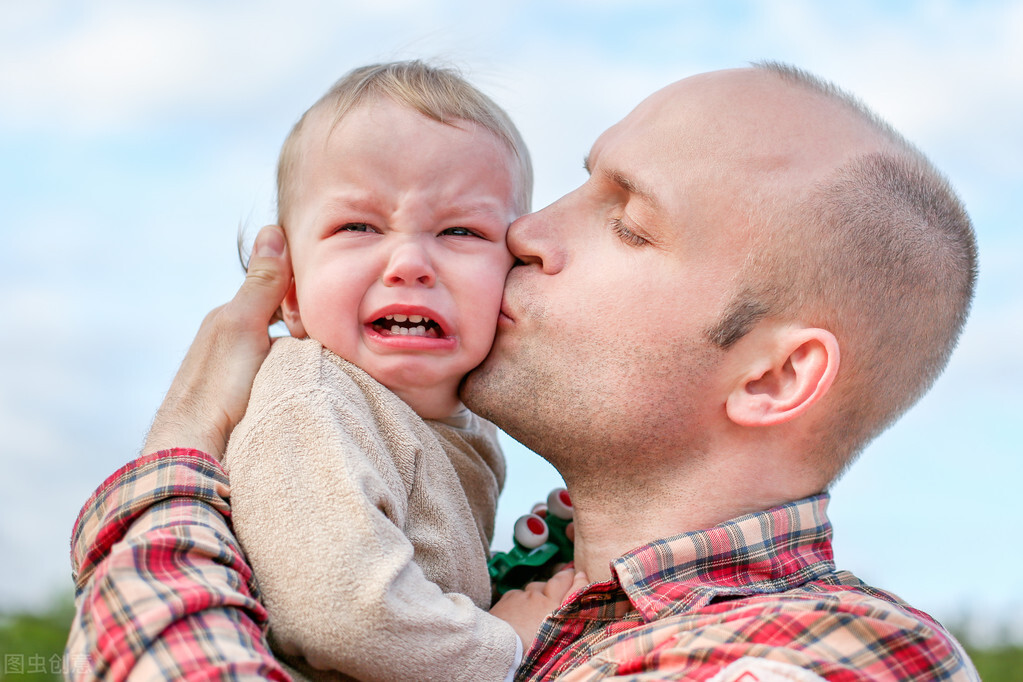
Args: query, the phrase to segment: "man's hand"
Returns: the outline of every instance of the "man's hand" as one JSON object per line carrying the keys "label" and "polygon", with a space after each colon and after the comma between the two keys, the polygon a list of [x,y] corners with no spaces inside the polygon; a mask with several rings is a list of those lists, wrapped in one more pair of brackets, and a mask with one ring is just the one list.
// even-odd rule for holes
{"label": "man's hand", "polygon": [[244,414],[254,378],[270,348],[268,329],[291,283],[292,275],[284,234],[279,226],[263,227],[256,238],[245,281],[231,301],[211,311],[204,320],[153,422],[142,454],[175,447],[195,448],[220,459],[224,452],[229,435]]}
{"label": "man's hand", "polygon": [[510,590],[490,609],[490,613],[510,623],[522,641],[525,650],[528,650],[543,620],[560,606],[567,596],[585,587],[589,582],[584,572],[565,569],[553,575],[549,581],[529,583],[523,590]]}

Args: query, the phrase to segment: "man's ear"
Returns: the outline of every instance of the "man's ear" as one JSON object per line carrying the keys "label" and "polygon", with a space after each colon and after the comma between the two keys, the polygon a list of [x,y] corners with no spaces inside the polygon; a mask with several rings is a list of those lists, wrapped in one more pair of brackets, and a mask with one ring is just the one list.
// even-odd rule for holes
{"label": "man's ear", "polygon": [[730,420],[741,426],[768,426],[786,422],[804,413],[827,393],[838,372],[840,356],[837,338],[829,331],[818,328],[794,328],[779,331],[755,357],[745,373],[734,386],[726,401],[726,412]]}
{"label": "man's ear", "polygon": [[296,282],[292,279],[291,284],[286,295],[281,304],[281,310],[282,318],[291,335],[296,338],[303,338],[307,336],[304,326],[301,319],[297,297]]}

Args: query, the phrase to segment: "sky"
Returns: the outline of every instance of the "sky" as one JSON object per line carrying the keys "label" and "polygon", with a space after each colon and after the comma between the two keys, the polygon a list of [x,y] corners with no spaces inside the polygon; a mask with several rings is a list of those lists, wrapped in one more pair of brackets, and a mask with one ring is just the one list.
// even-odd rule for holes
{"label": "sky", "polygon": [[[108,474],[137,455],[149,423],[204,314],[232,296],[242,277],[235,250],[236,232],[273,221],[274,166],[280,143],[300,113],[350,67],[418,56],[454,64],[511,113],[531,150],[536,171],[535,208],[543,207],[583,182],[582,159],[597,136],[653,91],[685,76],[765,59],[788,61],[830,79],[859,96],[930,156],[960,192],[978,233],[981,273],[972,315],[946,374],[908,414],[873,444],[833,490],[836,561],[843,567],[947,621],[963,621],[982,634],[998,628],[1023,641],[1023,466],[1018,427],[1023,406],[1023,235],[1017,226],[1023,198],[1023,1],[865,1],[861,2],[628,0],[483,2],[382,0],[373,3],[325,0],[180,2],[0,0],[0,315],[8,324],[0,343],[0,609],[38,605],[71,585],[67,543],[78,509]],[[511,523],[560,480],[541,459],[506,437],[510,475],[499,513],[497,547],[509,545]]]}

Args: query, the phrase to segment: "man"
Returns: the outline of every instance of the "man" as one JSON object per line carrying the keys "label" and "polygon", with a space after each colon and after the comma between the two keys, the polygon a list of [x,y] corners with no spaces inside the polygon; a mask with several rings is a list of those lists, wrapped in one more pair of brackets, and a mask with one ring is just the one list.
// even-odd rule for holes
{"label": "man", "polygon": [[[976,250],[970,221],[945,181],[915,149],[847,96],[797,70],[768,64],[695,76],[659,90],[597,140],[586,159],[591,176],[577,191],[511,226],[507,241],[521,264],[509,274],[495,348],[464,386],[465,402],[553,463],[566,480],[576,511],[576,565],[595,583],[574,593],[544,622],[518,673],[522,679],[866,680],[979,679],[958,644],[933,619],[832,565],[825,490],[864,446],[922,394],[944,366],[966,318],[975,279]],[[247,569],[220,516],[229,513],[223,476],[199,453],[176,451],[142,459],[103,486],[77,525],[74,550],[81,601],[69,652],[101,650],[91,668],[110,675],[130,669],[182,673],[182,650],[204,665],[270,677],[277,672],[259,633],[261,610],[249,591]],[[247,282],[235,300],[207,318],[154,424],[145,452],[185,446],[217,454],[244,408],[249,384],[268,345],[264,329],[291,276],[275,257],[285,248],[278,232],[264,231]],[[168,589],[202,595],[182,607],[139,576],[160,564]],[[193,568],[189,572],[146,557],[158,546]],[[187,644],[209,629],[216,651]],[[217,531],[201,536],[198,508]],[[142,522],[164,504],[159,524]],[[104,621],[119,623],[99,638]],[[168,540],[153,529],[173,528]]]}

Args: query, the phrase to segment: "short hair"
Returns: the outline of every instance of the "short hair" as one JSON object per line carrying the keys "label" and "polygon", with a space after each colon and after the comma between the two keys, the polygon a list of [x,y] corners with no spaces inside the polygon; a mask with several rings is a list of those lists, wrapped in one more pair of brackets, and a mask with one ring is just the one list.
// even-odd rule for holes
{"label": "short hair", "polygon": [[516,197],[520,211],[524,214],[530,210],[533,180],[530,156],[521,135],[505,111],[468,81],[454,68],[431,65],[417,59],[369,65],[353,69],[336,82],[324,95],[305,112],[292,129],[282,145],[277,168],[277,195],[278,221],[283,225],[293,193],[292,182],[299,155],[298,142],[310,113],[328,107],[333,115],[332,130],[352,110],[372,98],[386,97],[411,108],[436,121],[450,125],[463,121],[476,124],[495,135],[514,153],[520,168],[520,195]]}
{"label": "short hair", "polygon": [[886,142],[883,151],[863,154],[845,163],[793,201],[779,203],[759,213],[764,226],[735,281],[735,291],[717,325],[708,331],[711,341],[726,350],[764,318],[799,319],[831,331],[839,340],[842,364],[828,399],[831,404],[816,428],[817,462],[836,479],[863,448],[924,394],[945,367],[968,317],[977,275],[977,248],[972,224],[962,204],[945,177],[916,148],[860,102],[831,84],[796,68],[773,62],[757,63],[755,67],[838,102],[873,129]]}

